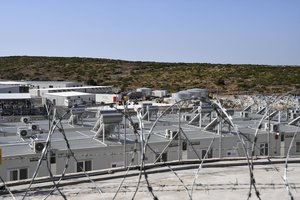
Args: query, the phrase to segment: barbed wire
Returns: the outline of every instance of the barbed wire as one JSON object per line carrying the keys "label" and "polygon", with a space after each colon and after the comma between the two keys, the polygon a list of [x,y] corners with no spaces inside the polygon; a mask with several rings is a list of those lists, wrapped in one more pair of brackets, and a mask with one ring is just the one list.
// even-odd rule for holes
{"label": "barbed wire", "polygon": [[6,192],[7,190],[8,192],[12,198],[12,199],[16,200],[15,196],[13,194],[10,189],[6,184],[4,180],[3,180],[1,176],[0,175],[0,179],[3,185],[2,188],[4,185],[4,188],[2,190],[5,188]]}
{"label": "barbed wire", "polygon": [[[140,144],[140,161],[137,165],[139,169],[138,179],[136,183],[133,187],[135,188],[133,194],[132,199],[135,199],[137,193],[142,186],[140,185],[142,176],[143,175],[145,179],[147,191],[149,192],[154,200],[159,198],[153,193],[155,192],[154,187],[149,179],[146,166],[146,154],[149,150],[157,155],[157,152],[149,145],[150,138],[153,134],[154,128],[160,119],[162,117],[170,110],[177,106],[178,106],[178,130],[155,159],[154,164],[160,160],[164,152],[168,149],[174,138],[179,137],[179,143],[181,140],[181,134],[185,138],[192,150],[196,155],[199,161],[201,161],[195,174],[191,185],[186,185],[179,175],[173,170],[171,166],[162,159],[163,165],[167,167],[176,177],[187,194],[190,200],[193,200],[193,191],[197,189],[196,181],[198,178],[203,165],[209,154],[217,134],[214,134],[206,150],[205,154],[201,159],[200,157],[182,128],[181,129],[180,114],[181,103],[188,100],[183,100],[173,104],[163,111],[163,112],[154,120],[146,138],[143,126],[143,121],[140,114],[141,110],[137,112],[137,116],[140,126],[140,132],[129,114],[126,114],[128,108],[123,102],[124,110],[124,118],[128,119],[129,123],[133,128],[135,138],[134,143],[134,148],[130,151],[132,155],[131,160],[123,177],[115,192],[113,199],[116,199],[118,194],[123,186],[125,180],[135,161],[138,150],[138,144]],[[254,134],[253,142],[252,143],[248,137],[247,141],[251,143],[250,156],[243,137],[245,136],[239,131],[238,126],[234,124],[230,116],[226,112],[219,101],[214,103],[214,109],[217,114],[219,122],[223,121],[232,127],[242,145],[242,149],[248,166],[250,182],[249,185],[249,190],[247,198],[251,198],[252,188],[254,189],[257,198],[261,200],[261,195],[256,186],[261,184],[256,183],[254,172],[254,163],[255,149],[260,148],[257,147],[258,133],[261,127],[263,121],[270,113],[271,105],[274,104],[287,95],[283,95],[278,97],[266,99],[267,105],[265,112],[261,119],[260,119]],[[54,117],[47,138],[45,147],[42,152],[35,171],[34,172],[29,185],[24,194],[21,200],[25,199],[36,177],[42,162],[49,154],[51,138],[57,128],[62,135],[68,149],[67,157],[64,169],[57,182],[55,181],[49,165],[49,160],[46,159],[47,168],[53,187],[44,199],[46,199],[57,190],[62,198],[67,199],[66,195],[62,193],[59,187],[60,183],[63,179],[69,166],[69,161],[71,157],[78,163],[76,156],[80,155],[74,153],[65,134],[62,122],[63,117],[71,111],[69,109],[66,113],[56,119]],[[298,127],[294,134],[289,146],[286,157],[284,174],[282,178],[287,191],[292,200],[295,200],[295,195],[292,191],[292,187],[288,180],[287,172],[289,159],[292,146],[297,134],[299,126]],[[102,198],[104,199],[103,192],[81,166],[80,167],[85,175],[94,186]],[[15,199],[14,195],[1,177],[0,176],[3,185],[12,197],[14,199]],[[277,169],[273,165],[272,161],[268,155],[267,159],[274,169]],[[94,156],[103,154],[88,154]],[[55,155],[58,157],[64,157],[64,155]],[[125,167],[127,161],[124,159],[124,165]],[[124,137],[124,146],[126,141],[126,137]],[[222,137],[222,129],[219,136]],[[180,148],[181,144],[177,146]]]}

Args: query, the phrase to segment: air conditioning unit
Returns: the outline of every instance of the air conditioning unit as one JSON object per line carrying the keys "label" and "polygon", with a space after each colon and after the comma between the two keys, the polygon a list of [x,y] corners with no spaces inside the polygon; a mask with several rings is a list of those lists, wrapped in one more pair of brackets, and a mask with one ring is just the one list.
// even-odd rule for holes
{"label": "air conditioning unit", "polygon": [[166,130],[165,137],[169,139],[170,137],[171,130],[167,129]]}
{"label": "air conditioning unit", "polygon": [[20,121],[25,124],[28,124],[30,121],[30,117],[26,116],[27,117],[21,117],[21,120]]}
{"label": "air conditioning unit", "polygon": [[290,119],[296,119],[298,117],[297,113],[291,113]]}
{"label": "air conditioning unit", "polygon": [[269,124],[270,123],[266,122],[264,128],[265,126],[265,129],[266,131],[270,129]]}
{"label": "air conditioning unit", "polygon": [[279,124],[270,124],[270,131],[273,132],[279,132],[280,130]]}
{"label": "air conditioning unit", "polygon": [[[166,129],[166,132],[165,137],[169,139],[178,139],[178,135],[180,134],[175,135],[177,134],[176,133],[178,132],[176,131],[172,131],[168,129]],[[174,136],[176,135],[176,137]]]}
{"label": "air conditioning unit", "polygon": [[31,130],[30,130],[26,127],[18,127],[17,132],[18,135],[23,138],[28,138],[32,136],[33,134]]}
{"label": "air conditioning unit", "polygon": [[33,139],[31,142],[31,147],[35,153],[41,153],[45,147],[46,146],[46,142],[45,140],[37,139]]}
{"label": "air conditioning unit", "polygon": [[272,124],[274,123],[269,124],[267,121],[265,124],[265,129],[266,131],[270,130],[272,132],[279,132],[280,130],[280,124]]}
{"label": "air conditioning unit", "polygon": [[28,126],[29,129],[34,131],[39,130],[39,125],[35,124],[31,124],[33,123],[29,124],[29,128]]}
{"label": "air conditioning unit", "polygon": [[240,116],[243,118],[248,118],[249,116],[249,112],[243,111],[241,113],[240,111]]}
{"label": "air conditioning unit", "polygon": [[190,121],[191,120],[191,116],[187,115],[185,115],[185,121]]}

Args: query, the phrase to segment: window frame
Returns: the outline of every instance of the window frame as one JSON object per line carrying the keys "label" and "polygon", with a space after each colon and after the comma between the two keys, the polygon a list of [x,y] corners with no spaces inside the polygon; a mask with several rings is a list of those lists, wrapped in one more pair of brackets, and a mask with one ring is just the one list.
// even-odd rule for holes
{"label": "window frame", "polygon": [[162,154],[158,160],[158,158],[161,153],[162,152],[156,153],[154,159],[155,157],[154,161],[157,160],[157,162],[167,162],[168,160],[168,152],[167,151],[163,153]]}
{"label": "window frame", "polygon": [[300,141],[296,141],[295,144],[295,151],[296,153],[300,153]]}
{"label": "window frame", "polygon": [[259,154],[261,156],[268,156],[268,143],[260,143]]}
{"label": "window frame", "polygon": [[[24,180],[28,179],[29,175],[29,168],[27,167],[21,167],[23,168],[19,168],[9,169],[8,172],[8,180],[11,181],[15,181]],[[26,174],[22,174],[22,176],[25,175],[25,177],[23,178],[21,178],[21,171],[25,170],[24,171],[26,170]],[[16,172],[17,179],[12,178],[14,175],[11,176],[11,173],[13,173]]]}
{"label": "window frame", "polygon": [[[93,169],[93,161],[91,160],[81,160],[77,162],[76,161],[75,169],[76,167],[75,171],[78,173],[81,172],[92,171]],[[90,162],[90,169],[88,170],[86,170],[87,166],[87,163]],[[78,166],[79,163],[82,163],[82,169],[80,169],[80,172]]]}

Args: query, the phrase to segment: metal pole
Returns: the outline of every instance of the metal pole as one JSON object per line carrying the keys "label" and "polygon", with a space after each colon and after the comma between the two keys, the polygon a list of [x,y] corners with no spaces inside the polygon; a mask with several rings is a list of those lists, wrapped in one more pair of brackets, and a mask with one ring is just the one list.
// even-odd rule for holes
{"label": "metal pole", "polygon": [[180,135],[181,129],[180,123],[181,121],[180,122],[181,116],[181,105],[178,106],[180,106],[178,112],[179,110],[178,117],[178,160],[180,161],[182,156],[181,153],[181,133]]}
{"label": "metal pole", "polygon": [[126,108],[123,100],[124,114],[124,118],[125,116],[124,120],[124,124],[125,128],[124,133],[124,166],[126,169],[127,165],[127,159],[126,144],[126,125],[127,127],[126,122],[126,112],[127,108]]}
{"label": "metal pole", "polygon": [[[266,156],[270,157],[270,128],[271,130],[270,121],[270,107],[268,110],[268,128],[269,126],[268,133],[268,155]],[[268,104],[269,106],[271,105],[269,104]]]}
{"label": "metal pole", "polygon": [[221,120],[218,125],[218,129],[219,139],[219,158],[222,158],[222,127]]}

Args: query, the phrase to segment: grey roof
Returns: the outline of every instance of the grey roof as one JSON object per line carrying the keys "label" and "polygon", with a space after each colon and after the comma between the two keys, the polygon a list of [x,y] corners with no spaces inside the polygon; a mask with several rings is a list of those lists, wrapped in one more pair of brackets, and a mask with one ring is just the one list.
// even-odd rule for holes
{"label": "grey roof", "polygon": [[[111,137],[105,138],[105,143],[102,142],[102,138],[94,138],[95,132],[91,131],[97,119],[95,118],[87,118],[83,120],[83,124],[75,125],[73,126],[68,124],[67,120],[63,120],[62,122],[65,133],[71,148],[75,150],[81,150],[93,148],[105,148],[108,146],[122,146],[124,139],[124,129],[120,127],[120,132],[112,135]],[[4,157],[35,154],[31,149],[29,144],[32,140],[28,139],[23,140],[18,136],[16,135],[17,127],[27,126],[20,122],[12,122],[8,123],[0,123],[0,146],[2,149]],[[160,119],[153,130],[149,143],[167,143],[171,140],[165,137],[166,129],[174,131],[179,130],[178,121],[178,114],[167,114]],[[188,122],[181,119],[180,129],[192,140],[197,140],[216,137],[216,129],[211,131],[206,131],[196,125],[188,125]],[[240,132],[244,134],[253,135],[258,125],[260,119],[263,115],[251,114],[248,119],[238,117],[238,115],[234,115],[233,123],[237,125]],[[53,133],[51,140],[51,147],[62,151],[67,150],[67,146],[62,134],[58,131]],[[49,123],[47,120],[33,122],[38,125],[44,133],[39,135],[39,138],[46,140],[48,131]],[[140,142],[140,137],[134,134],[133,128],[126,128],[127,135],[126,142],[129,145],[134,145],[136,138]],[[300,131],[296,126],[287,125],[286,123],[282,123],[280,129],[281,133],[291,133]],[[144,121],[144,130],[143,128],[144,137],[147,138],[156,117],[155,115],[150,121]],[[224,137],[231,137],[235,135],[230,133],[226,129],[227,125],[223,125],[223,129]],[[261,128],[258,134],[267,133],[265,129]],[[136,116],[132,116],[133,122],[138,122]],[[276,121],[271,121],[271,123],[276,123]],[[263,126],[266,121],[264,121]]]}

